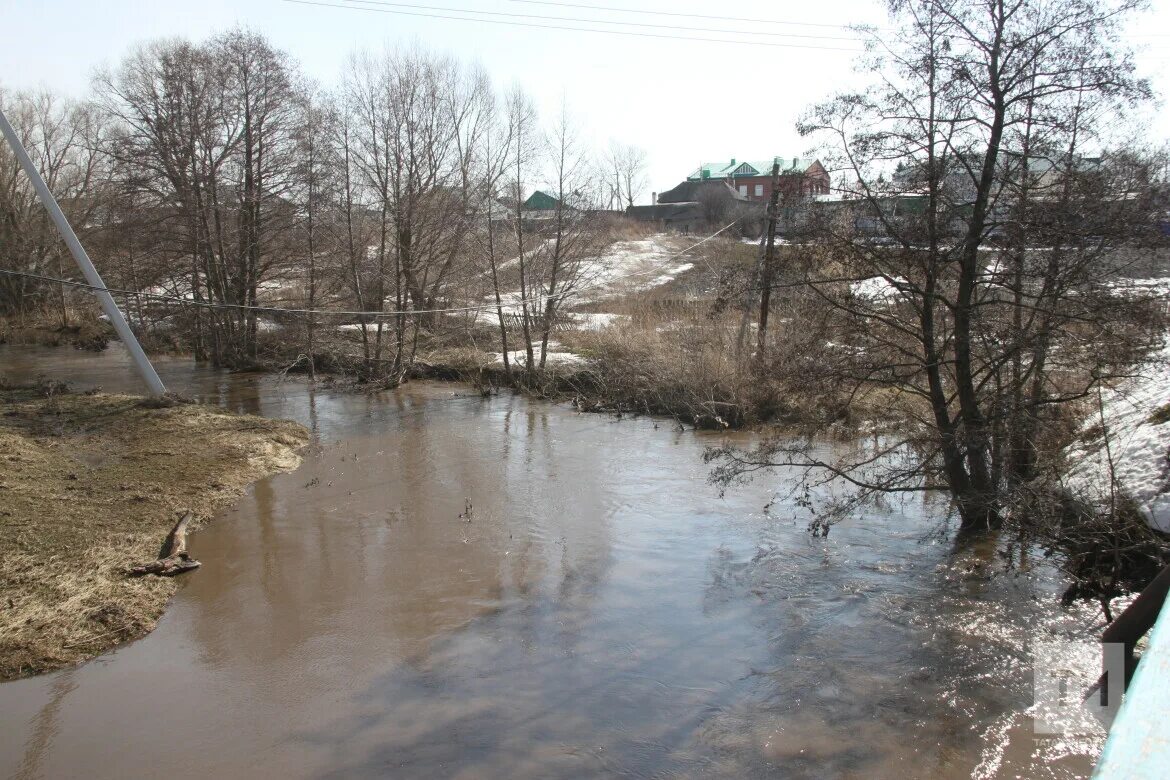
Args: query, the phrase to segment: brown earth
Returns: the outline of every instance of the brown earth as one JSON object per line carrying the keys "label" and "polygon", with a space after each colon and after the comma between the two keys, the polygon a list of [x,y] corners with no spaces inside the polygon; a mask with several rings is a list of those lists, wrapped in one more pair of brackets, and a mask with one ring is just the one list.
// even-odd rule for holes
{"label": "brown earth", "polygon": [[80,395],[47,382],[37,387],[0,388],[0,681],[40,673],[83,660],[151,631],[178,586],[177,580],[152,577],[128,578],[129,566],[155,559],[180,511],[192,510],[198,523],[242,493],[250,483],[274,472],[291,470],[301,462],[297,451],[308,442],[308,432],[296,423],[235,414],[200,404],[161,405],[153,400],[123,395]]}

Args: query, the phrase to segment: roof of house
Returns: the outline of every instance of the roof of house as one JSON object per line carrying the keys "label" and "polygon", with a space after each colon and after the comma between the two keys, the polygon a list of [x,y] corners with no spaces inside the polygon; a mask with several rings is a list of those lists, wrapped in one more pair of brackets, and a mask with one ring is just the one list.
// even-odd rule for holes
{"label": "roof of house", "polygon": [[532,193],[523,203],[524,210],[552,210],[556,208],[558,204],[558,200],[553,196],[539,190]]}
{"label": "roof of house", "polygon": [[699,200],[699,192],[704,186],[720,185],[728,189],[730,196],[734,199],[741,200],[746,198],[721,179],[702,181],[689,179],[669,190],[659,193],[658,198],[658,203],[676,203],[695,202]]}
{"label": "roof of house", "polygon": [[697,219],[701,218],[702,212],[699,203],[693,202],[684,203],[670,203],[651,205],[642,205],[629,207],[625,213],[632,218],[644,220],[663,220],[667,221]]}
{"label": "roof of house", "polygon": [[688,175],[688,180],[715,179],[742,176],[763,176],[770,175],[775,161],[779,161],[781,174],[805,173],[817,160],[809,158],[789,157],[778,157],[765,160],[748,160],[738,161],[733,157],[729,162],[713,163],[705,163]]}

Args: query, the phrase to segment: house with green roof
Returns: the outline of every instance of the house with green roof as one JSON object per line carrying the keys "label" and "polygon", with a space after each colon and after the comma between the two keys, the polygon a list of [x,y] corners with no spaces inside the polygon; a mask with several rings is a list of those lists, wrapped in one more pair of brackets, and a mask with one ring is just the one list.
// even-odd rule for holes
{"label": "house with green roof", "polygon": [[536,190],[523,202],[522,207],[524,211],[552,211],[556,209],[559,202],[557,198],[540,190]]}
{"label": "house with green roof", "polygon": [[830,187],[830,176],[818,159],[797,157],[774,157],[770,159],[737,161],[736,157],[721,163],[704,163],[687,176],[687,181],[724,180],[743,197],[753,201],[767,201],[771,198],[773,166],[779,163],[781,196],[785,198],[802,198],[828,194]]}

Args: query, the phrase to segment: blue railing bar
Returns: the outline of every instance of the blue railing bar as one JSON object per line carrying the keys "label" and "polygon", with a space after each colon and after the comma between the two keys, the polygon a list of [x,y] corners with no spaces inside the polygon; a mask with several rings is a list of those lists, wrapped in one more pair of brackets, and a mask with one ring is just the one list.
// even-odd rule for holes
{"label": "blue railing bar", "polygon": [[1102,780],[1163,780],[1170,776],[1170,598],[1163,605],[1150,636],[1147,649],[1143,654],[1111,728],[1093,777]]}

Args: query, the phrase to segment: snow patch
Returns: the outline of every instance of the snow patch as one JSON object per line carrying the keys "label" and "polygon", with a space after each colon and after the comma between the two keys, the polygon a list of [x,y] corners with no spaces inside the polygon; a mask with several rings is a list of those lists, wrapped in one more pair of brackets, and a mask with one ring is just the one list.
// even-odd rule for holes
{"label": "snow patch", "polygon": [[873,303],[886,304],[894,303],[904,295],[896,285],[901,284],[906,284],[905,280],[899,277],[893,277],[892,281],[884,277],[877,276],[850,283],[850,290],[853,296]]}
{"label": "snow patch", "polygon": [[650,289],[670,282],[680,274],[692,268],[694,264],[683,257],[673,257],[678,250],[670,243],[670,237],[663,233],[646,239],[615,242],[608,250],[594,258],[583,262],[580,275],[585,287],[577,298],[584,301],[595,300]]}
{"label": "snow patch", "polygon": [[[547,366],[564,365],[580,365],[586,362],[585,358],[574,353],[556,350],[561,346],[558,342],[550,340],[548,344],[548,351],[545,362]],[[527,365],[527,352],[523,349],[518,350],[512,350],[507,353],[511,364],[523,366]],[[539,366],[540,356],[540,342],[533,342],[532,347],[535,360]],[[504,363],[503,353],[490,353],[493,357],[493,362],[500,365]]]}
{"label": "snow patch", "polygon": [[581,330],[598,331],[628,320],[629,316],[610,313],[571,313],[570,316],[575,327]]}
{"label": "snow patch", "polygon": [[[360,332],[363,328],[370,333],[375,333],[379,327],[377,322],[363,324],[359,323],[344,324],[337,326],[337,330],[344,331],[349,331]],[[391,330],[391,324],[383,321],[382,326],[383,334]]]}
{"label": "snow patch", "polygon": [[1161,412],[1170,404],[1170,345],[1166,345],[1150,365],[1143,366],[1141,375],[1126,380],[1118,387],[1102,392],[1101,407],[1085,421],[1086,429],[1104,424],[1108,439],[1108,450],[1100,440],[1072,454],[1076,465],[1065,479],[1065,486],[1075,494],[1100,505],[1107,505],[1110,497],[1109,462],[1111,458],[1118,488],[1136,504],[1152,527],[1170,533],[1170,423]]}

